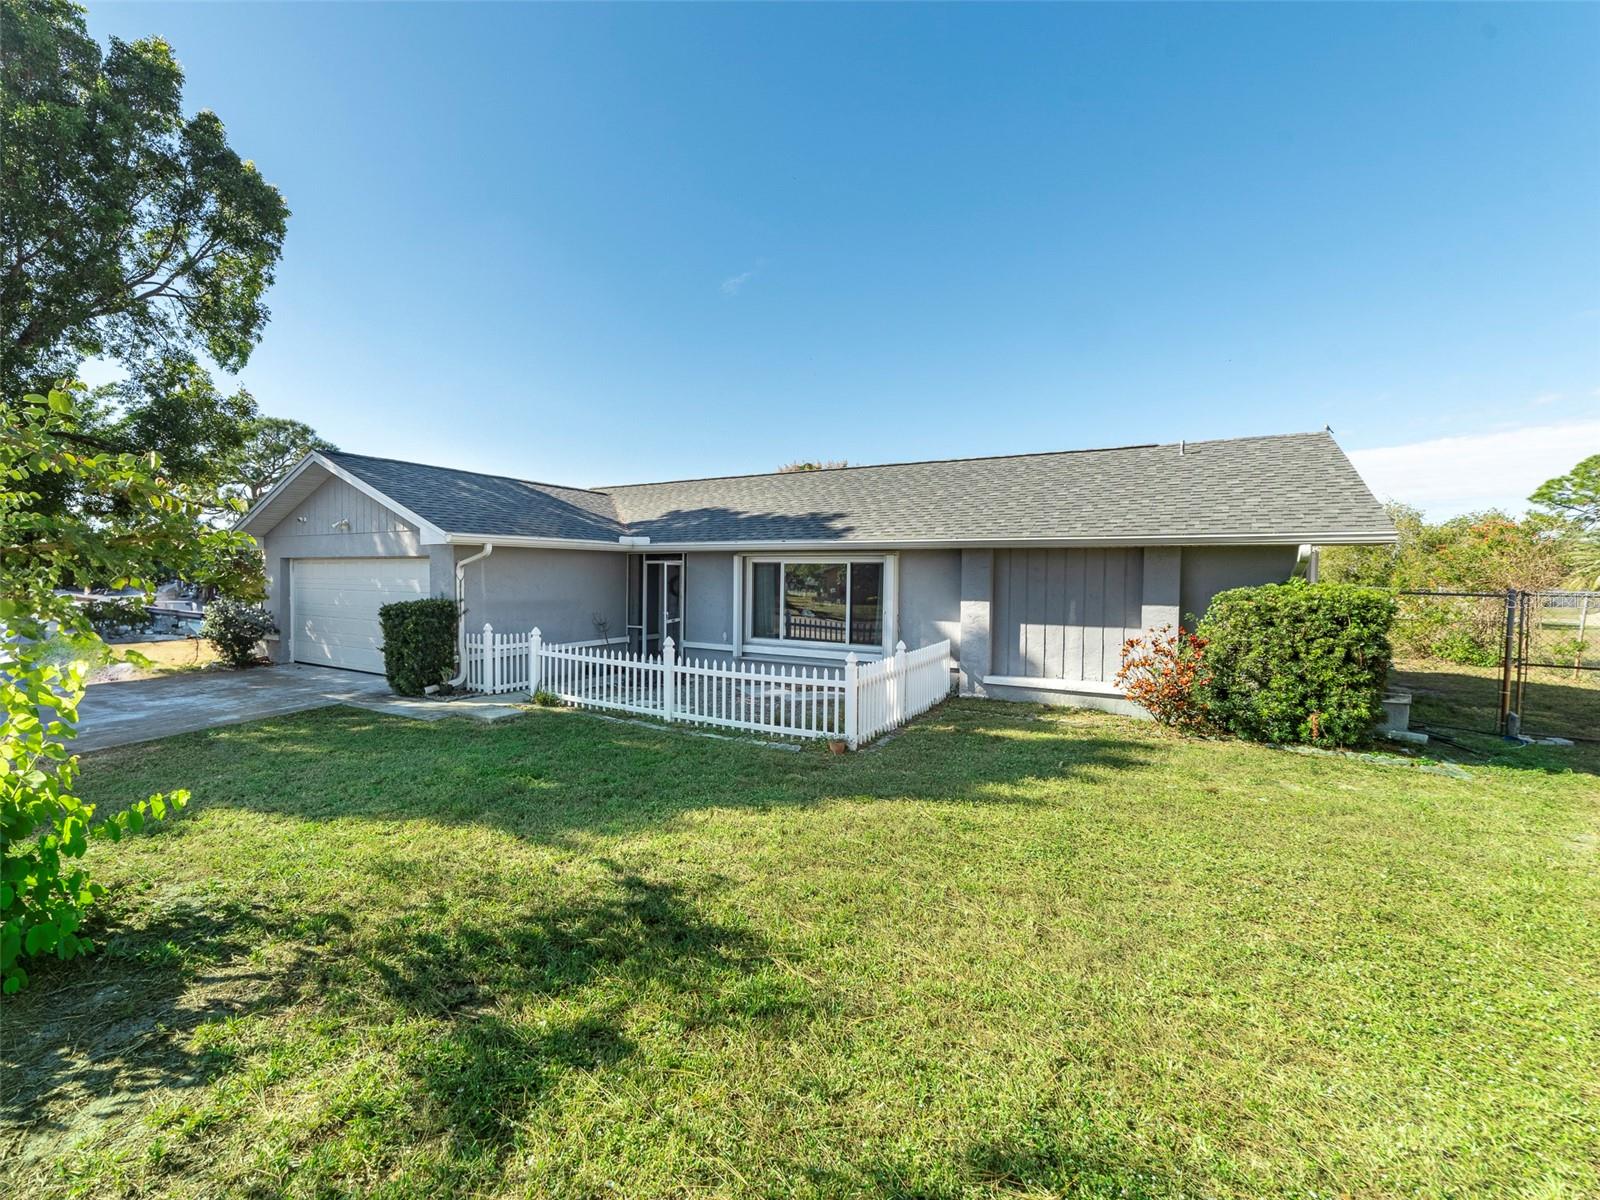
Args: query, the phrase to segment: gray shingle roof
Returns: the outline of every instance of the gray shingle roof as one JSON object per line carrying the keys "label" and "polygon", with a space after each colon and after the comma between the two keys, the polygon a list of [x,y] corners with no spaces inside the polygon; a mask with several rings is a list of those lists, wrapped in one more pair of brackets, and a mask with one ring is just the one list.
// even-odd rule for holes
{"label": "gray shingle roof", "polygon": [[647,535],[654,544],[742,542],[974,542],[1066,538],[1138,541],[1262,537],[1392,539],[1394,527],[1328,432],[1198,442],[1108,449],[868,466],[800,473],[750,475],[581,490],[340,453],[327,457],[450,533],[615,540],[619,535]]}
{"label": "gray shingle roof", "polygon": [[627,531],[617,519],[611,497],[592,491],[341,452],[326,452],[324,456],[447,533],[602,540],[612,542]]}

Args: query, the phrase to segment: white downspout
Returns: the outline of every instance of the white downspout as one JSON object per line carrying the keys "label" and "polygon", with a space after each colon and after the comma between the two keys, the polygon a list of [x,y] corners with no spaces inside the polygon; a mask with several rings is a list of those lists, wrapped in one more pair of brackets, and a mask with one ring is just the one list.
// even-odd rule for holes
{"label": "white downspout", "polygon": [[468,565],[486,558],[492,553],[495,546],[491,543],[485,543],[480,551],[457,562],[455,566],[456,596],[458,607],[458,662],[461,672],[446,684],[452,688],[459,687],[465,680],[467,673],[467,666],[465,654],[465,588],[464,569]]}

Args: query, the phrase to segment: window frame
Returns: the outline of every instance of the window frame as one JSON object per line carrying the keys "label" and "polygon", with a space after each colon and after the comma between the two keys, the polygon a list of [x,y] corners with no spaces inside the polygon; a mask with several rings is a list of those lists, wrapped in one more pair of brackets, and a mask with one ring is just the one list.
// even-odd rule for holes
{"label": "window frame", "polygon": [[[850,652],[874,656],[885,655],[895,643],[898,602],[897,556],[893,554],[785,554],[746,554],[740,570],[739,625],[742,635],[742,648],[797,657],[841,658]],[[783,606],[785,567],[791,564],[838,564],[846,567],[846,630],[851,627],[850,565],[856,563],[881,565],[880,601],[882,640],[876,643],[820,642],[814,639],[792,639],[784,636]],[[753,632],[754,569],[757,563],[777,564],[779,571],[779,634],[775,637],[756,637]]]}

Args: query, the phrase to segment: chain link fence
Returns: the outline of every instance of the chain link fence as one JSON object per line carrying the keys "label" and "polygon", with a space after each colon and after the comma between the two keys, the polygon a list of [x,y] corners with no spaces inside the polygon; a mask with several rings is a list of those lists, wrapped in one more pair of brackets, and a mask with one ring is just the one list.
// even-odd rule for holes
{"label": "chain link fence", "polygon": [[1524,733],[1552,735],[1587,741],[1600,741],[1600,591],[1554,591],[1521,594],[1518,602],[1515,688],[1510,702]]}
{"label": "chain link fence", "polygon": [[1514,649],[1516,601],[1505,592],[1398,592],[1396,620],[1390,635],[1395,658],[1390,685],[1412,695],[1411,725],[1415,728],[1494,734],[1502,731],[1514,680],[1508,668]]}
{"label": "chain link fence", "polygon": [[1514,726],[1529,735],[1600,741],[1600,592],[1433,592],[1399,592],[1392,641],[1394,652],[1393,686],[1411,693],[1413,727],[1476,733],[1504,733]]}

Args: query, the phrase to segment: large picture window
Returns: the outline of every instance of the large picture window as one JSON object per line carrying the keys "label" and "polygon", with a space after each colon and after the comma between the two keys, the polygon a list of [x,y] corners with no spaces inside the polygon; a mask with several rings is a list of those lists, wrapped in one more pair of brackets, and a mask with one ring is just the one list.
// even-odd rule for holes
{"label": "large picture window", "polygon": [[822,645],[881,646],[883,637],[883,563],[879,561],[808,561],[786,562],[762,560],[751,564],[750,637]]}

